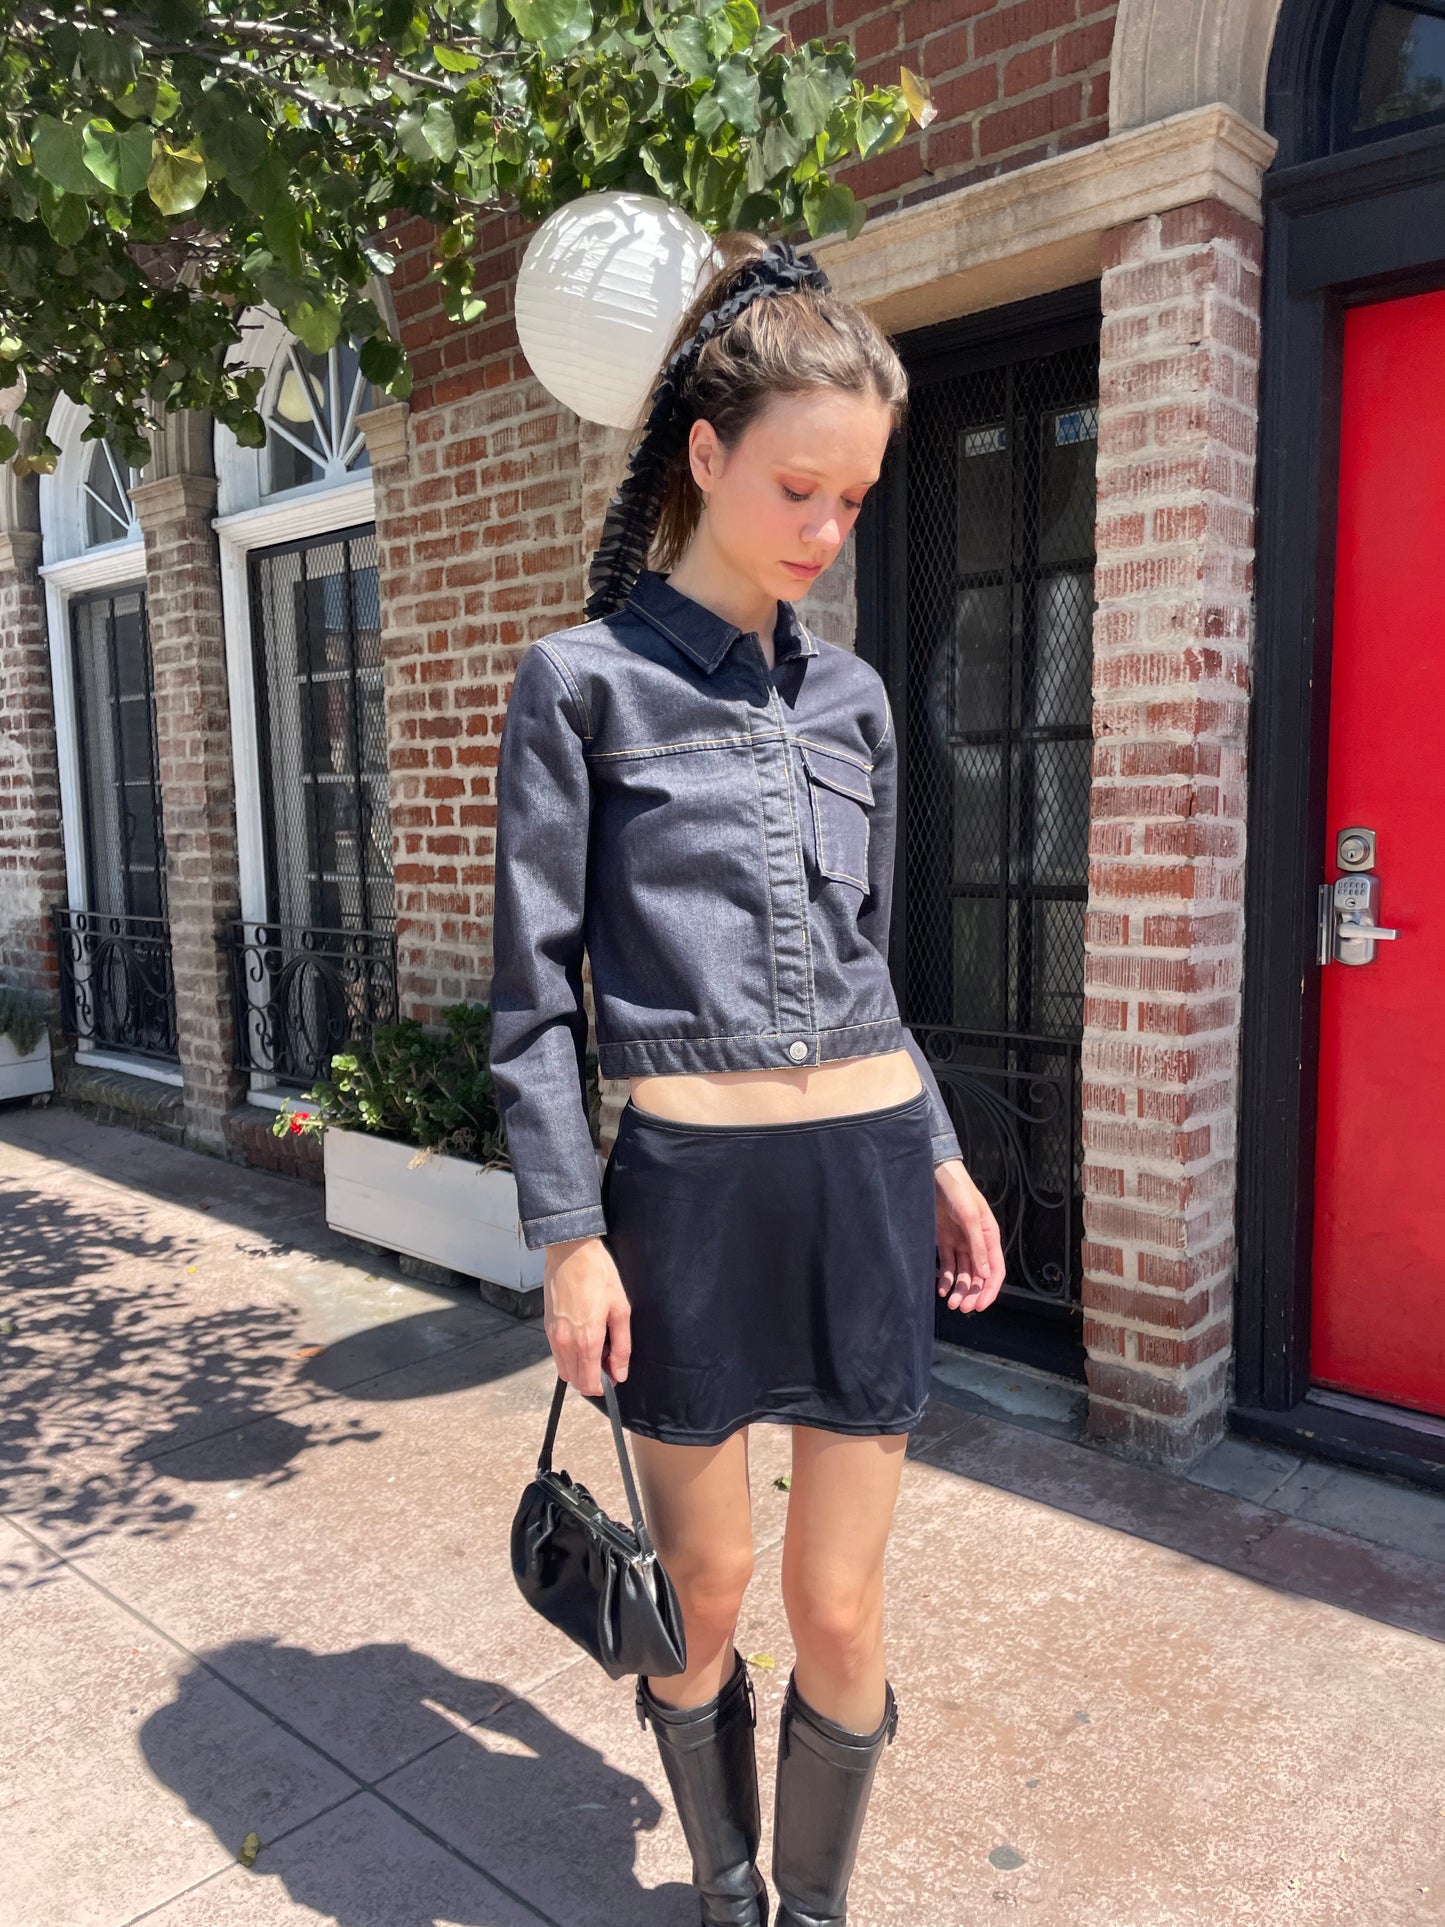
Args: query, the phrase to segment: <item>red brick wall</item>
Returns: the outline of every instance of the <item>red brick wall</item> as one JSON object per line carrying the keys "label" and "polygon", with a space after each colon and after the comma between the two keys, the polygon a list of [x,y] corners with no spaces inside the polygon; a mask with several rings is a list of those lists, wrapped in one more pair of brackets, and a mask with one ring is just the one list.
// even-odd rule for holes
{"label": "red brick wall", "polygon": [[522,650],[532,639],[578,619],[584,598],[583,447],[576,419],[531,380],[488,388],[408,421],[408,459],[378,465],[375,473],[402,1003],[425,1021],[451,1001],[481,999],[490,977],[491,869],[495,815],[491,786],[511,676]]}
{"label": "red brick wall", "polygon": [[39,559],[40,537],[25,530],[0,534],[0,984],[57,993],[57,971],[47,918],[52,905],[66,900],[57,753],[43,587],[34,572]]}
{"label": "red brick wall", "polygon": [[914,128],[889,154],[837,174],[874,213],[911,204],[974,180],[987,178],[1102,138],[1108,131],[1108,71],[1117,0],[909,0],[897,7],[872,0],[815,0],[771,15],[800,43],[811,37],[849,40],[858,56],[857,77],[873,85],[894,84],[903,64],[928,81],[938,116],[925,130]]}
{"label": "red brick wall", "polygon": [[224,1154],[228,1146],[223,1120],[240,1099],[244,1080],[236,1067],[231,998],[222,936],[239,911],[236,817],[223,616],[213,517],[217,485],[210,477],[182,474],[143,483],[133,494],[144,535],[148,617],[155,689],[157,742],[167,866],[167,892],[187,1141],[198,1148]]}
{"label": "red brick wall", "polygon": [[1090,899],[1086,931],[1085,1088],[1085,1328],[1091,1433],[1156,1458],[1187,1458],[1221,1434],[1231,1345],[1238,1032],[1240,1014],[1259,313],[1260,229],[1218,203],[1201,203],[1119,229],[1105,237],[1102,308]]}

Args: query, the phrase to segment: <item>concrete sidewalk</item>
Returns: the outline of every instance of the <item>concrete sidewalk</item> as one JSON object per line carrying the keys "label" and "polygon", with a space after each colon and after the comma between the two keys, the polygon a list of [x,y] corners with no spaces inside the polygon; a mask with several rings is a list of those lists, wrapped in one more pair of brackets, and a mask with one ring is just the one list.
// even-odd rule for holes
{"label": "concrete sidewalk", "polygon": [[[542,1329],[374,1264],[324,1228],[319,1192],[45,1109],[9,1108],[0,1126],[0,1927],[198,1927],[330,1921],[349,1927],[696,1927],[686,1856],[651,1735],[635,1723],[630,1681],[615,1682],[526,1608],[510,1576],[507,1529],[541,1441],[554,1375]],[[901,1720],[880,1772],[852,1894],[853,1927],[967,1927],[1008,1918],[1049,1927],[1373,1927],[1445,1921],[1445,1568],[1441,1502],[1422,1498],[1418,1547],[1390,1546],[1305,1516],[1298,1489],[1276,1505],[1128,1464],[1039,1424],[992,1417],[944,1361],[934,1404],[911,1446],[889,1558],[888,1641]],[[757,1567],[739,1636],[753,1662],[766,1828],[777,1715],[792,1653],[778,1585],[790,1433],[760,1425],[751,1431]],[[565,1408],[557,1456],[618,1513],[624,1506],[605,1418],[578,1399]],[[1401,1496],[1395,1482],[1350,1475],[1362,1525]]]}

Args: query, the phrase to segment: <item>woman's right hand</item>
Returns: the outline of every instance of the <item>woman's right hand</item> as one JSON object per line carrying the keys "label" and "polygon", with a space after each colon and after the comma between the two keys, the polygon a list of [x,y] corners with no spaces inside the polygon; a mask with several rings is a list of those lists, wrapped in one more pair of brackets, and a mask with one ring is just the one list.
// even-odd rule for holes
{"label": "woman's right hand", "polygon": [[608,1373],[616,1383],[626,1378],[630,1351],[630,1307],[614,1260],[600,1234],[547,1245],[544,1267],[544,1326],[559,1375],[585,1395],[602,1396],[601,1366],[605,1357]]}

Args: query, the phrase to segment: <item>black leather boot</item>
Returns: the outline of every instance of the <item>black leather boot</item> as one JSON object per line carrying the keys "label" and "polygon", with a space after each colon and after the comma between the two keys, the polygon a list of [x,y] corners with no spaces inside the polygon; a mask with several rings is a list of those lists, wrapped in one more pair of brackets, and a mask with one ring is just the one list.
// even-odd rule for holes
{"label": "black leather boot", "polygon": [[768,1927],[769,1897],[763,1877],[755,1865],[760,1837],[760,1806],[754,1742],[757,1704],[745,1660],[734,1647],[734,1671],[717,1696],[695,1708],[672,1708],[657,1700],[639,1674],[635,1699],[640,1723],[650,1721],[692,1858],[702,1927]]}
{"label": "black leather boot", "polygon": [[885,1714],[878,1728],[871,1735],[854,1732],[821,1715],[801,1698],[791,1673],[781,1711],[773,1829],[773,1879],[778,1905],[775,1927],[847,1927],[846,1901],[874,1776],[885,1744],[893,1742],[898,1708],[891,1684],[885,1682]]}

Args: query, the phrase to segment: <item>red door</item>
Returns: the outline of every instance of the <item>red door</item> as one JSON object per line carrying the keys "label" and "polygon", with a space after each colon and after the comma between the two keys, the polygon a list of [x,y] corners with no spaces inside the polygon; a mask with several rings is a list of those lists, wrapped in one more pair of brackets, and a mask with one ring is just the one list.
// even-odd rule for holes
{"label": "red door", "polygon": [[1345,317],[1339,495],[1330,704],[1326,877],[1338,877],[1337,838],[1342,828],[1373,828],[1380,890],[1375,923],[1399,931],[1397,940],[1376,942],[1373,962],[1356,967],[1333,960],[1323,967],[1312,1297],[1311,1377],[1323,1386],[1445,1416],[1445,737],[1445,291],[1349,309]]}

